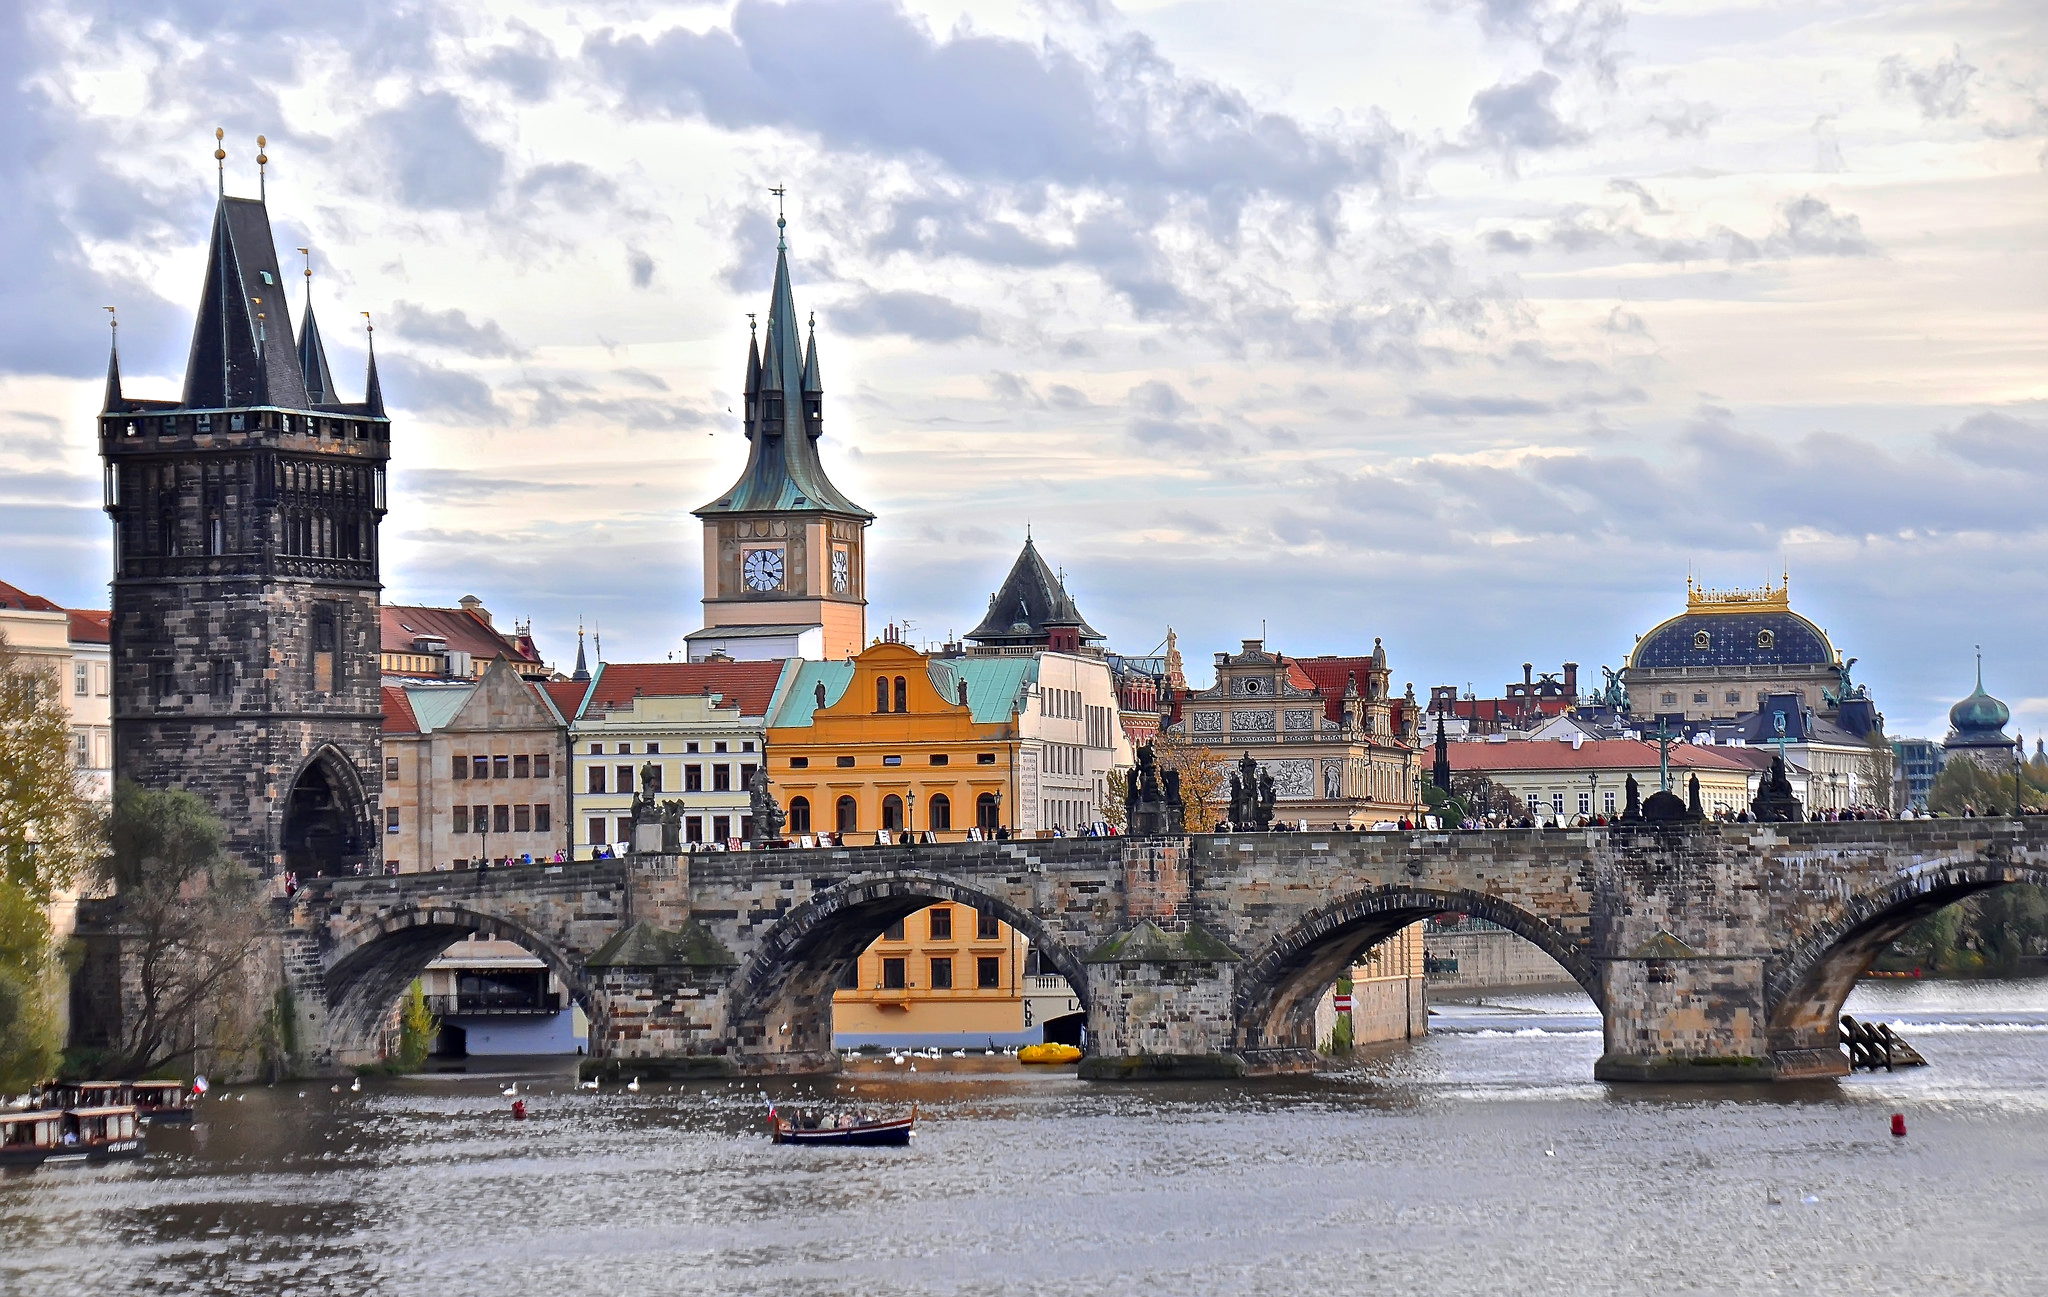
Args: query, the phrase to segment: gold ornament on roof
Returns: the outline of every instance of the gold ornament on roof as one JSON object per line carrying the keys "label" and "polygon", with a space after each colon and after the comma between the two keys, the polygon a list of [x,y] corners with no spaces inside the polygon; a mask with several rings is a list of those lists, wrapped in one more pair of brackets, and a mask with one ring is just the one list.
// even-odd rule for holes
{"label": "gold ornament on roof", "polygon": [[1760,588],[1713,589],[1688,576],[1687,612],[1699,614],[1771,612],[1789,612],[1789,572],[1776,582],[1768,581]]}

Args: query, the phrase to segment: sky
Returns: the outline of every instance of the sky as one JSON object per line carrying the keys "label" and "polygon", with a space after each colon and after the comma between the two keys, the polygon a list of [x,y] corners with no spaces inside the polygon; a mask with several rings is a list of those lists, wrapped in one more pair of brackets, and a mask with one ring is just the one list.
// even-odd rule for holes
{"label": "sky", "polygon": [[973,626],[1030,530],[1091,621],[1124,653],[1152,652],[1171,625],[1197,679],[1211,654],[1258,636],[1291,655],[1388,650],[1395,682],[1498,690],[1528,663],[1620,666],[1637,636],[1682,608],[1688,574],[1717,587],[1756,586],[1789,570],[1794,606],[1827,630],[1898,733],[1939,737],[1983,647],[1986,685],[2037,736],[2048,717],[2048,8],[2033,0],[1775,3],[1488,0],[997,4],[822,0],[557,5],[481,0],[13,0],[0,21],[0,579],[75,606],[105,607],[110,558],[93,441],[113,305],[129,395],[172,396],[180,385],[216,189],[213,129],[226,129],[228,193],[254,195],[261,133],[278,248],[313,248],[312,296],[345,398],[360,396],[368,310],[395,429],[391,508],[382,530],[386,601],[448,605],[471,593],[566,666],[579,622],[601,630],[607,660],[661,660],[702,622],[698,508],[737,478],[747,314],[766,312],[781,185],[798,309],[817,318],[828,472],[879,519],[870,532],[868,623],[934,642]]}

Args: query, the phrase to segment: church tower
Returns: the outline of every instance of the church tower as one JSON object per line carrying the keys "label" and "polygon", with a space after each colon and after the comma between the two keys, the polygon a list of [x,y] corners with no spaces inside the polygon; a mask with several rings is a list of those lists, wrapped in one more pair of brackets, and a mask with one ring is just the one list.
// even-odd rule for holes
{"label": "church tower", "polygon": [[129,398],[123,393],[116,350],[110,362],[100,429],[105,508],[113,524],[112,638],[115,775],[151,789],[181,788],[203,796],[227,827],[229,850],[261,873],[345,873],[380,861],[379,523],[384,514],[390,433],[372,353],[362,403],[339,401],[309,299],[295,340],[265,200],[226,196],[217,205],[182,397],[176,401]]}
{"label": "church tower", "polygon": [[744,397],[744,431],[749,443],[749,459],[737,482],[718,499],[694,511],[704,526],[704,629],[687,636],[692,661],[718,651],[742,661],[782,658],[842,659],[865,647],[865,531],[874,516],[841,493],[827,477],[819,459],[823,396],[813,318],[808,337],[800,339],[787,262],[786,238],[780,236],[765,338],[750,337]]}

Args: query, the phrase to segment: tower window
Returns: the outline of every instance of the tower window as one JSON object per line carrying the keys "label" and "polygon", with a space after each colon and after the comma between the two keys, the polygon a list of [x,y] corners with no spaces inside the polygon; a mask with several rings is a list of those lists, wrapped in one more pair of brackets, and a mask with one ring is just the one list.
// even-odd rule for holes
{"label": "tower window", "polygon": [[217,659],[212,664],[212,685],[211,692],[217,706],[228,700],[232,690],[232,662],[225,659]]}
{"label": "tower window", "polygon": [[313,629],[313,686],[316,692],[334,692],[336,681],[336,631],[333,610],[321,610],[315,614]]}

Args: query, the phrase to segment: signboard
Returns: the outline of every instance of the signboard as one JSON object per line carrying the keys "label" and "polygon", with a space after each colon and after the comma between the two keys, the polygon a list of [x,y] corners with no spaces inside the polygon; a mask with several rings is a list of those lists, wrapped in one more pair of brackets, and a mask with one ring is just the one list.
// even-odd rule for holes
{"label": "signboard", "polygon": [[1348,994],[1338,994],[1333,997],[1333,1007],[1337,1013],[1350,1013],[1352,1008],[1352,997]]}

